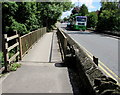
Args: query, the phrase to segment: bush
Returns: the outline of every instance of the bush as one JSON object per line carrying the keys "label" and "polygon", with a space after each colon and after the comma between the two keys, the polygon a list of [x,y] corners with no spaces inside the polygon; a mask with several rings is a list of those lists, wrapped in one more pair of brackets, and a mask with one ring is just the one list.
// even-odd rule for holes
{"label": "bush", "polygon": [[3,67],[4,65],[4,61],[3,54],[4,53],[0,52],[0,64],[1,62],[0,67]]}
{"label": "bush", "polygon": [[8,31],[12,31],[17,30],[20,35],[23,35],[28,33],[30,31],[27,31],[27,29],[25,25],[17,22],[16,22],[13,18],[12,23],[10,27],[8,27]]}
{"label": "bush", "polygon": [[17,68],[21,67],[21,64],[15,63],[14,63],[10,65],[9,70],[12,71],[16,71],[17,69]]}

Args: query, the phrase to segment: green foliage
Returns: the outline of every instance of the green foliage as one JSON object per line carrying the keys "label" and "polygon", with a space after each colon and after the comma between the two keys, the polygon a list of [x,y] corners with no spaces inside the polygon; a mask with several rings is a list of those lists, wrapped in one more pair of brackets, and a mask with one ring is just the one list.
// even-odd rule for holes
{"label": "green foliage", "polygon": [[[15,13],[18,9],[18,5],[14,2],[9,2],[11,1],[2,3],[2,6],[3,10],[4,10],[2,15],[7,16],[11,15],[15,15]],[[5,15],[8,14],[10,15]]]}
{"label": "green foliage", "polygon": [[[102,3],[102,7],[100,11],[98,19],[97,30],[102,32],[105,31],[113,31],[113,34],[116,32],[114,31],[120,31],[120,26],[119,28],[120,22],[120,16],[119,11],[120,9],[118,7],[118,3],[116,2],[102,2],[101,5]],[[119,32],[117,34],[119,33],[120,34]]]}
{"label": "green foliage", "polygon": [[72,13],[72,15],[77,14],[81,15],[79,16],[84,16],[88,14],[88,9],[86,5],[84,3],[81,7],[77,7],[79,6],[73,8]]}
{"label": "green foliage", "polygon": [[70,0],[65,0],[68,2],[53,2],[55,0],[50,0],[51,2],[4,2],[2,3],[3,19],[3,29],[4,33],[7,32],[9,34],[11,34],[12,31],[16,30],[21,34],[19,35],[23,35],[29,32],[37,29],[41,27],[47,27],[49,30],[53,24],[54,25],[62,14],[63,10],[64,11],[70,10],[73,6],[71,2],[68,1]]}
{"label": "green foliage", "polygon": [[88,12],[88,9],[86,5],[84,4],[80,7],[77,6],[73,8],[72,13],[69,18],[69,21],[72,21],[70,20],[74,18],[72,17],[79,16],[87,16]]}
{"label": "green foliage", "polygon": [[83,4],[80,9],[79,14],[80,12],[81,16],[84,16],[88,14],[88,9],[86,5],[84,4]]}
{"label": "green foliage", "polygon": [[16,71],[18,67],[19,69],[21,66],[21,64],[15,63],[14,63],[10,65],[9,70],[12,71]]}
{"label": "green foliage", "polygon": [[12,24],[7,28],[5,28],[9,31],[12,31],[17,30],[19,34],[23,35],[27,33],[28,33],[28,31],[25,25],[20,23],[19,23],[13,19]]}
{"label": "green foliage", "polygon": [[0,62],[4,61],[3,60],[3,54],[4,53],[0,52]]}
{"label": "green foliage", "polygon": [[74,14],[78,14],[80,10],[80,8],[78,7],[74,7],[72,11],[73,16]]}
{"label": "green foliage", "polygon": [[98,20],[98,14],[97,16],[96,12],[89,12],[91,13],[87,14],[87,27],[89,28],[93,27],[91,28],[95,28],[97,24]]}
{"label": "green foliage", "polygon": [[68,21],[68,18],[66,16],[63,20],[64,22]]}
{"label": "green foliage", "polygon": [[1,68],[4,64],[4,61],[3,54],[4,53],[0,52],[0,66]]}
{"label": "green foliage", "polygon": [[2,27],[3,31],[4,32],[8,32],[8,30],[7,30],[10,25],[11,25],[13,20],[12,21],[13,17],[14,15],[15,17],[15,14],[18,9],[18,5],[14,2],[5,2],[3,3],[2,4],[2,18],[3,26],[2,24],[3,28]]}
{"label": "green foliage", "polygon": [[[51,2],[53,3],[49,2],[41,3],[38,2],[37,6],[38,4],[38,11],[40,12],[39,15],[41,15],[41,22],[43,26],[47,26],[49,28],[49,32],[50,30],[52,25],[54,25],[57,21],[60,16],[61,16],[63,11],[70,10],[72,6],[72,3],[70,2]],[[39,8],[40,7],[42,8]]]}

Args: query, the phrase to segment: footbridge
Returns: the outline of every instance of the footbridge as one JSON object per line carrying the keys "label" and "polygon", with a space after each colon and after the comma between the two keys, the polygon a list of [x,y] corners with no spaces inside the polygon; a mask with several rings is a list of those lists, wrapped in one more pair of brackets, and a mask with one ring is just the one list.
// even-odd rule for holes
{"label": "footbridge", "polygon": [[[10,65],[15,63],[16,62],[22,64],[20,68],[13,72],[10,72],[6,74],[1,79],[1,94],[3,95],[11,93],[16,95],[16,93],[22,93],[20,94],[28,93],[37,94],[37,93],[41,94],[46,93],[46,94],[79,95],[118,95],[120,94],[120,90],[119,81],[115,79],[104,74],[103,71],[98,68],[98,59],[95,57],[91,58],[82,47],[67,34],[62,28],[58,27],[57,27],[50,32],[47,32],[47,28],[45,27],[32,32],[28,34],[21,37],[20,38],[16,31],[15,30],[15,35],[11,37],[8,37],[6,33],[4,36],[4,54],[5,64],[6,62],[4,69],[5,71],[9,71],[9,67]],[[16,51],[13,56],[9,56],[9,51],[11,51],[14,47]],[[14,39],[15,39],[15,43],[11,46],[9,45],[9,41],[13,40]]]}

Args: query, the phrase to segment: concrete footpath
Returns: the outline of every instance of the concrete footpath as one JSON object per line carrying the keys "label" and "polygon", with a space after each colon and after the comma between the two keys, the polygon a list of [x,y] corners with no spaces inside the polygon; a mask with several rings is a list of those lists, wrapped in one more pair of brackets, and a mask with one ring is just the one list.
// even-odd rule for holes
{"label": "concrete footpath", "polygon": [[57,43],[56,31],[54,29],[54,32],[48,33],[43,36],[32,48],[28,53],[23,59],[20,63],[22,63],[22,67],[17,70],[18,71],[12,72],[3,80],[2,85],[2,93],[73,93],[69,78],[67,67],[62,66],[63,63],[62,62],[58,44]]}

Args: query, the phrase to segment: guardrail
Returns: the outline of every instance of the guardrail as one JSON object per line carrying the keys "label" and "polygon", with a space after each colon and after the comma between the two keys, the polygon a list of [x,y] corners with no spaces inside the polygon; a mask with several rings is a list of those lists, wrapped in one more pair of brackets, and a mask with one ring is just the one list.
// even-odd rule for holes
{"label": "guardrail", "polygon": [[[116,81],[113,79],[109,77],[108,77],[102,73],[102,72],[98,67],[97,65],[98,65],[98,58],[92,57],[94,58],[96,58],[92,60],[83,48],[76,42],[67,34],[62,29],[58,29],[57,33],[58,39],[60,43],[59,43],[62,48],[62,49],[66,48],[66,51],[62,50],[65,52],[64,55],[64,61],[67,65],[68,67],[72,68],[76,68],[77,71],[79,76],[79,80],[77,81],[81,81],[79,85],[82,85],[79,87],[82,87],[84,91],[83,95],[116,95],[116,94],[113,94],[111,93],[119,93],[119,94],[117,94],[118,95],[120,94],[120,90],[119,91],[120,87],[120,86],[118,86]],[[64,45],[64,40],[66,40],[66,42]],[[106,93],[110,93],[112,94],[108,94]],[[97,63],[96,65],[95,62]]]}
{"label": "guardrail", "polygon": [[46,27],[39,29],[35,31],[29,33],[21,37],[20,37],[19,41],[20,39],[20,50],[21,58],[25,55],[35,42],[37,42],[46,32]]}

